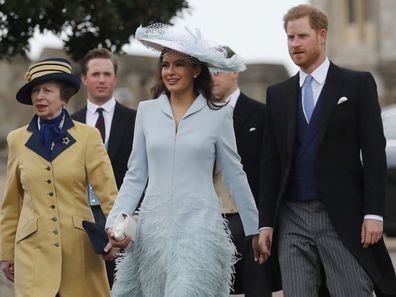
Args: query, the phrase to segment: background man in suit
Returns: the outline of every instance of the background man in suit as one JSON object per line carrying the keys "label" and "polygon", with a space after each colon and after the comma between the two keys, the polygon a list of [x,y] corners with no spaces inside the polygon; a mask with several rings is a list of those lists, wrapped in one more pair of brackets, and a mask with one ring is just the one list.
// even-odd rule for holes
{"label": "background man in suit", "polygon": [[[81,79],[87,90],[87,105],[79,111],[72,115],[72,119],[97,127],[100,131],[105,145],[110,158],[118,189],[120,187],[127,169],[127,163],[132,147],[136,111],[123,106],[116,101],[113,94],[117,81],[117,62],[112,53],[105,49],[93,49],[81,61],[82,74]],[[88,189],[88,197],[96,222],[104,226],[106,220],[100,207],[99,202],[91,189]],[[112,286],[114,274],[114,261],[107,261],[106,266],[110,286]]]}
{"label": "background man in suit", "polygon": [[[238,72],[222,72],[213,74],[213,93],[220,100],[229,104],[234,107],[233,118],[238,152],[241,157],[243,168],[247,175],[249,185],[256,200],[256,205],[258,195],[260,155],[262,143],[265,111],[265,105],[244,95],[240,90],[238,86]],[[245,293],[245,297],[262,297],[271,296],[271,277],[269,264],[261,266],[254,262],[251,239],[246,238],[238,211],[234,201],[226,187],[222,182],[220,169],[216,167],[214,178],[216,191],[221,200],[222,209],[226,219],[228,220],[228,226],[231,232],[233,242],[241,258],[235,266],[236,273],[233,289],[235,294],[240,294]],[[232,57],[235,53],[228,47],[224,46],[219,49],[225,52],[228,58]]]}
{"label": "background man in suit", "polygon": [[260,195],[260,234],[259,241],[260,253],[256,255],[262,263],[270,255],[273,242],[272,252],[278,252],[284,296],[317,296],[323,268],[327,287],[332,296],[373,296],[373,290],[380,296],[396,296],[396,280],[394,270],[382,237],[386,165],[385,144],[375,81],[370,73],[353,71],[338,67],[328,60],[325,50],[328,24],[326,15],[314,6],[300,5],[289,10],[284,19],[284,27],[286,31],[290,56],[300,70],[294,77],[268,88],[267,93],[267,116],[263,150],[262,179],[263,191]]}

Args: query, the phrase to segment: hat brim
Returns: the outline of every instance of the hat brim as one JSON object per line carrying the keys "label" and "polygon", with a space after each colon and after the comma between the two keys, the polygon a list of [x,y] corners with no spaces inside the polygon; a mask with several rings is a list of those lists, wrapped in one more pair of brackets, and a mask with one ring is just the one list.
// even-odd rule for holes
{"label": "hat brim", "polygon": [[169,49],[188,55],[193,56],[193,57],[198,59],[198,58],[194,56],[194,53],[190,53],[181,47],[181,45],[176,42],[165,40],[158,39],[154,39],[140,38],[139,40],[141,43],[147,47],[158,51],[161,52],[165,49]]}
{"label": "hat brim", "polygon": [[32,105],[31,95],[32,87],[38,84],[53,80],[60,81],[65,83],[74,89],[73,96],[80,89],[81,81],[78,77],[72,74],[64,73],[52,73],[35,79],[27,83],[20,88],[16,94],[16,98],[20,103],[28,105]]}
{"label": "hat brim", "polygon": [[155,23],[145,27],[139,26],[135,32],[135,38],[147,47],[157,51],[161,51],[166,48],[188,55],[198,60],[209,68],[210,71],[219,72],[242,71],[246,69],[244,61],[238,55],[234,55],[230,58],[227,58],[225,54],[218,47],[202,38],[199,29],[192,31],[187,28],[184,30],[177,30],[173,27],[162,23]]}
{"label": "hat brim", "polygon": [[218,67],[214,65],[205,61],[202,61],[194,52],[190,52],[187,50],[181,47],[179,43],[171,41],[159,39],[152,39],[140,38],[139,41],[144,45],[147,47],[157,51],[161,52],[165,49],[169,49],[192,57],[205,64],[210,68]]}
{"label": "hat brim", "polygon": [[[240,72],[245,70],[246,68],[243,61],[236,55],[229,59],[228,65],[225,58],[222,64],[217,57],[208,58],[208,54],[198,52],[194,49],[190,50],[179,43],[171,40],[167,40],[151,38],[139,38],[138,40],[145,46],[153,50],[161,52],[165,49],[169,49],[193,57],[206,65],[210,70],[215,72],[220,71],[235,71]],[[224,58],[222,53],[216,52],[217,55]]]}

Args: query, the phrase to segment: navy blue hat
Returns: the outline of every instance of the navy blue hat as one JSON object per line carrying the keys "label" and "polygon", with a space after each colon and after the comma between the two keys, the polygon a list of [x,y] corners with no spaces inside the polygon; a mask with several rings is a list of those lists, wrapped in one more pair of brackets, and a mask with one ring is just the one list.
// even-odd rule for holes
{"label": "navy blue hat", "polygon": [[32,87],[38,84],[51,80],[61,81],[65,83],[74,89],[74,95],[79,90],[81,82],[79,78],[72,74],[72,68],[70,63],[67,59],[58,57],[44,59],[34,64],[33,64],[25,75],[25,83],[19,90],[16,95],[16,99],[23,104],[32,105],[31,96]]}

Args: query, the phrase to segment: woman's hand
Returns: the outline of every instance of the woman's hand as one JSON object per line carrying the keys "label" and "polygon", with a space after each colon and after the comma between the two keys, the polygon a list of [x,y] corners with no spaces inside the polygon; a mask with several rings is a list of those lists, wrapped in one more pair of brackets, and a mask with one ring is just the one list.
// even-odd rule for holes
{"label": "woman's hand", "polygon": [[133,221],[134,220],[137,224],[139,220],[139,218],[138,214],[134,214],[132,217]]}
{"label": "woman's hand", "polygon": [[103,254],[103,259],[106,261],[111,261],[116,259],[118,255],[119,249],[117,248],[112,247],[111,243],[109,241],[104,249],[105,254]]}
{"label": "woman's hand", "polygon": [[1,261],[0,263],[0,267],[3,272],[8,280],[12,282],[14,282],[14,261]]}
{"label": "woman's hand", "polygon": [[125,249],[128,245],[131,240],[131,238],[126,236],[123,240],[116,240],[114,237],[113,229],[111,228],[105,229],[108,236],[110,243],[113,248],[116,248]]}

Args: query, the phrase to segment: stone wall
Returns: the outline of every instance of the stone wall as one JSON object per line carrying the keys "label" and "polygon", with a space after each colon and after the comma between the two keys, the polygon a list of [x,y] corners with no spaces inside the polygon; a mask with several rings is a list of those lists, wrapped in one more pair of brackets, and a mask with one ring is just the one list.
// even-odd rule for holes
{"label": "stone wall", "polygon": [[[396,43],[396,32],[394,29],[394,17],[396,13],[396,1],[392,0],[378,0],[374,1],[358,0],[351,2],[344,0],[311,0],[311,3],[321,8],[328,14],[329,20],[329,26],[327,48],[328,56],[332,61],[341,66],[364,71],[370,71],[374,76],[377,83],[380,103],[383,106],[391,104],[396,102],[396,52],[393,47]],[[356,18],[354,22],[349,21],[349,3],[354,3],[356,8],[352,11]]]}
{"label": "stone wall", "polygon": [[[17,57],[9,60],[0,60],[0,71],[2,78],[0,81],[0,98],[2,104],[0,110],[0,150],[4,145],[5,137],[12,130],[27,124],[30,120],[33,114],[32,108],[30,106],[19,104],[14,97],[17,91],[23,83],[24,75],[32,61],[21,57]],[[158,58],[152,57],[133,55],[116,56],[119,63],[118,78],[116,93],[117,98],[125,104],[133,108],[137,108],[138,102],[141,100],[150,98],[150,90],[154,83],[154,75],[157,65]],[[240,74],[240,84],[242,91],[253,98],[264,101],[266,89],[268,85],[282,80],[288,77],[288,73],[283,65],[275,64],[247,64],[248,70]],[[83,86],[78,93],[74,96],[68,104],[67,109],[71,113],[81,108],[85,103],[86,96]],[[55,49],[45,49],[40,57],[62,56],[66,57],[65,53],[61,50]],[[80,75],[80,68],[78,64],[73,64],[73,70],[75,70],[75,74]]]}

